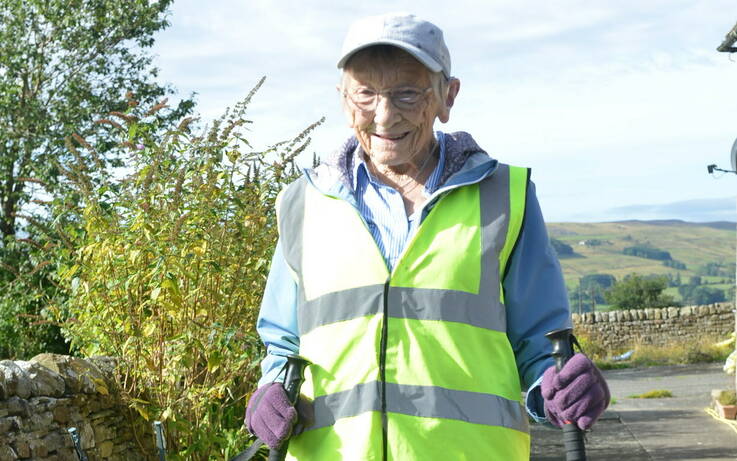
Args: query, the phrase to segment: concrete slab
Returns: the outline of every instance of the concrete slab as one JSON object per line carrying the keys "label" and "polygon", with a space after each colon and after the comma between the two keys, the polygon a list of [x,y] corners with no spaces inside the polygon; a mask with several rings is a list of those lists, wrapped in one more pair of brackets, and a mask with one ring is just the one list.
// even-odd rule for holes
{"label": "concrete slab", "polygon": [[[628,460],[696,460],[729,461],[737,460],[737,433],[730,427],[715,420],[703,410],[710,404],[710,390],[716,388],[724,388],[733,383],[732,378],[722,373],[720,364],[661,367],[615,370],[605,372],[613,397],[616,401],[587,435],[587,454],[589,460],[619,461]],[[532,429],[532,460],[543,461],[565,459],[560,430],[534,425]],[[675,397],[660,399],[637,399],[629,397],[652,390],[670,390]]]}

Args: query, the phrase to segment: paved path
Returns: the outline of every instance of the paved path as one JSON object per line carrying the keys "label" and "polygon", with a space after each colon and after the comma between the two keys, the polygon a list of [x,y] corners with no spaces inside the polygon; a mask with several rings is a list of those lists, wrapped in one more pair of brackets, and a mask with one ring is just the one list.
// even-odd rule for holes
{"label": "paved path", "polygon": [[[703,410],[710,405],[710,389],[723,388],[734,384],[734,380],[723,373],[719,364],[658,367],[606,371],[605,375],[616,403],[610,407],[587,437],[587,452],[589,461],[670,460],[693,460],[732,461],[737,460],[737,433],[725,424],[715,420]],[[548,461],[565,459],[560,430],[534,425],[532,429],[532,461]],[[632,399],[629,395],[638,394],[657,389],[670,390],[674,398],[656,399]]]}

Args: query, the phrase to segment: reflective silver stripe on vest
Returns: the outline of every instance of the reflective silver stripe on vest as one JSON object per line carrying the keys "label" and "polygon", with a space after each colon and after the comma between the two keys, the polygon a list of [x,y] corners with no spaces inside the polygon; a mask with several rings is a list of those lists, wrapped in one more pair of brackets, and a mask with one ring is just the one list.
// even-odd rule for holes
{"label": "reflective silver stripe on vest", "polygon": [[[307,179],[303,176],[283,190],[277,210],[280,240],[280,244],[286,261],[290,267],[299,277],[299,285],[302,286],[302,233],[304,217],[305,189],[308,184]],[[286,236],[293,236],[291,239]]]}
{"label": "reflective silver stripe on vest", "polygon": [[299,333],[303,335],[320,326],[367,316],[378,314],[382,305],[381,300],[384,285],[371,285],[327,294],[303,303],[298,310]]}
{"label": "reflective silver stripe on vest", "polygon": [[498,298],[488,298],[478,295],[464,292],[441,289],[429,289],[392,287],[389,291],[388,304],[389,316],[393,318],[402,318],[424,320],[438,320],[462,323],[486,329],[504,332],[506,331],[506,317],[500,306]]}
{"label": "reflective silver stripe on vest", "polygon": [[[462,323],[481,328],[502,332],[506,331],[506,317],[497,298],[486,298],[470,293],[440,289],[434,289],[391,287],[388,296],[389,317],[423,320],[438,320]],[[383,285],[372,285],[328,294],[302,304],[299,310],[299,334],[305,334],[320,326],[380,313]]]}
{"label": "reflective silver stripe on vest", "polygon": [[[499,258],[505,243],[510,214],[509,167],[504,164],[499,164],[497,169],[491,177],[481,182],[479,186],[481,207],[480,214],[482,234],[481,281],[479,297],[486,300],[493,309],[504,310],[500,300],[501,281],[500,277]],[[507,329],[505,324],[503,330]]]}
{"label": "reflective silver stripe on vest", "polygon": [[[527,417],[521,403],[490,394],[453,390],[435,386],[402,385],[394,383],[386,383],[386,392],[387,412],[421,417],[450,419],[491,426],[499,426],[527,433],[528,429]],[[366,411],[381,411],[380,383],[375,381],[370,383],[360,384],[349,390],[316,398],[314,401],[315,423],[306,430],[311,430],[332,426],[337,419],[360,415]]]}

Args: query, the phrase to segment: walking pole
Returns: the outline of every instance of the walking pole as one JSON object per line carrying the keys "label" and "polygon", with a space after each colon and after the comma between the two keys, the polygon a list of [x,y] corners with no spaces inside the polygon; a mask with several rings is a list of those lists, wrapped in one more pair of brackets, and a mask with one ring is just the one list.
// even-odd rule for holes
{"label": "walking pole", "polygon": [[[288,355],[287,360],[286,372],[284,385],[287,397],[292,406],[296,406],[299,396],[301,387],[304,380],[304,369],[309,362],[305,359],[297,355]],[[268,461],[284,461],[287,453],[289,440],[287,438],[277,450],[270,450]]]}
{"label": "walking pole", "polygon": [[153,427],[155,435],[156,444],[157,450],[158,448],[159,461],[166,461],[166,442],[163,431],[163,424],[159,421],[153,421]]}
{"label": "walking pole", "polygon": [[82,448],[81,443],[81,439],[76,427],[72,427],[67,429],[67,430],[71,437],[74,445],[75,451],[77,456],[80,461],[89,461],[85,453]]}
{"label": "walking pole", "polygon": [[[287,362],[285,366],[286,370],[285,380],[283,384],[286,392],[287,397],[292,406],[295,406],[299,398],[301,386],[304,380],[304,369],[309,364],[308,360],[298,355],[286,355]],[[229,461],[245,461],[250,460],[264,443],[261,439],[257,439],[247,450],[235,456]],[[270,450],[269,454],[268,461],[284,461],[287,453],[289,440],[287,438],[279,448]]]}
{"label": "walking pole", "polygon": [[[578,428],[575,423],[570,422],[566,422],[562,429],[567,461],[586,461],[585,445],[584,444],[583,431]],[[557,370],[560,371],[573,354],[571,336],[571,328],[551,331],[545,335],[552,344],[553,348],[552,355],[555,360]]]}

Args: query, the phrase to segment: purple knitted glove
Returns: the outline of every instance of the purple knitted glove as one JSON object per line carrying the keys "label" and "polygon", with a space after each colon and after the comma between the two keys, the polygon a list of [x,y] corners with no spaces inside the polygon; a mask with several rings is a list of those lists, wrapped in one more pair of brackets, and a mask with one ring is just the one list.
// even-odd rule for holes
{"label": "purple knitted glove", "polygon": [[282,383],[275,382],[267,384],[256,390],[248,402],[245,419],[245,423],[249,431],[260,439],[273,449],[278,448],[290,435],[298,416],[297,411],[290,403],[288,399]]}
{"label": "purple knitted glove", "polygon": [[607,385],[601,373],[589,358],[578,352],[567,362],[559,373],[553,365],[544,372],[541,387],[541,392],[544,399],[545,411],[551,423],[559,427],[573,421],[581,430],[587,430],[592,426],[607,407],[610,400],[610,393]]}

